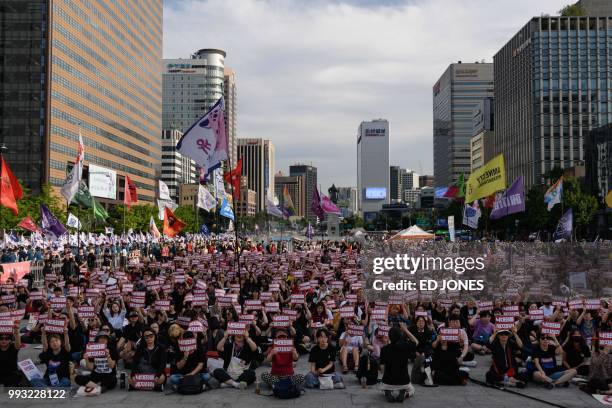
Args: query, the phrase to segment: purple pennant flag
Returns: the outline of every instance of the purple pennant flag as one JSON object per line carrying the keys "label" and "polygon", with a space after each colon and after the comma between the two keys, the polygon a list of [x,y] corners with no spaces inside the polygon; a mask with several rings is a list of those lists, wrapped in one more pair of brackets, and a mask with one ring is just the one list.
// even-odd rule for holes
{"label": "purple pennant flag", "polygon": [[61,223],[52,213],[46,205],[42,204],[40,205],[41,215],[41,228],[45,234],[51,235],[55,239],[57,239],[66,233],[68,233],[66,229]]}
{"label": "purple pennant flag", "polygon": [[341,215],[341,212],[337,206],[332,202],[330,198],[322,194],[321,199],[321,207],[324,212],[334,214]]}
{"label": "purple pennant flag", "polygon": [[502,193],[498,193],[494,203],[494,207],[491,212],[490,217],[492,219],[498,219],[508,215],[525,211],[525,200],[523,178],[522,175],[517,178],[507,190]]}
{"label": "purple pennant flag", "polygon": [[325,214],[323,209],[321,206],[321,201],[317,187],[316,188],[316,184],[314,187],[312,196],[311,201],[311,209],[314,213],[320,220],[324,220],[324,214]]}

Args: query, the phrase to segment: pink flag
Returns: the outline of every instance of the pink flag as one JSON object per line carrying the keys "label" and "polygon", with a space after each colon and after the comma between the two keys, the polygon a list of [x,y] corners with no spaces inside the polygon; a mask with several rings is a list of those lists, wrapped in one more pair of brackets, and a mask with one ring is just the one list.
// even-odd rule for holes
{"label": "pink flag", "polygon": [[321,207],[325,213],[329,213],[334,214],[341,215],[341,212],[337,206],[332,202],[330,198],[322,194],[321,197]]}

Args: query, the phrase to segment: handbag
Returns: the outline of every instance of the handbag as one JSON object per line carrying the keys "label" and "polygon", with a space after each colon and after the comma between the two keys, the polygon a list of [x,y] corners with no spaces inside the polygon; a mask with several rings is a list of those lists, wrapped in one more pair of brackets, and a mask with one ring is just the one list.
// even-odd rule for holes
{"label": "handbag", "polygon": [[333,378],[330,376],[320,376],[319,379],[319,389],[324,390],[333,390],[334,388]]}
{"label": "handbag", "polygon": [[177,393],[184,395],[193,395],[203,393],[205,385],[200,374],[196,374],[194,375],[185,375],[180,381],[177,388]]}

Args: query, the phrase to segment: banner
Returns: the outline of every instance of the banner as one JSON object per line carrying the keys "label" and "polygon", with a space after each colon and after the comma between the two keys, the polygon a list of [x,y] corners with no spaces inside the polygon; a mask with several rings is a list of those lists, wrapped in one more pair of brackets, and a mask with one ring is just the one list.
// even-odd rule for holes
{"label": "banner", "polygon": [[471,206],[466,203],[464,206],[463,219],[463,224],[471,228],[476,229],[478,228],[478,222],[481,215],[481,211],[477,199]]}
{"label": "banner", "polygon": [[46,205],[42,204],[40,205],[41,215],[41,227],[44,233],[51,236],[56,240],[67,232],[66,228],[62,225],[60,221],[54,216]]}
{"label": "banner", "polygon": [[480,198],[486,197],[498,191],[506,189],[506,179],[504,157],[502,153],[488,162],[469,176],[466,187],[466,202],[472,202]]}
{"label": "banner", "polygon": [[19,194],[23,195],[21,187],[9,167],[4,158],[0,157],[0,206],[4,206],[12,211],[13,215],[18,215],[18,208],[16,200],[20,198]]}
{"label": "banner", "polygon": [[274,217],[283,218],[283,213],[272,201],[269,197],[266,197],[266,210],[267,214],[274,216]]}
{"label": "banner", "polygon": [[176,150],[184,156],[191,158],[199,165],[204,168],[207,174],[221,166],[221,162],[228,159],[228,144],[227,135],[225,129],[225,106],[224,99],[222,96],[209,111],[186,131],[177,144]]}
{"label": "banner", "polygon": [[165,212],[165,208],[169,208],[173,211],[175,211],[178,206],[174,201],[170,200],[168,200],[158,199],[157,201],[159,212],[158,216],[159,220],[164,220]]}
{"label": "banner", "polygon": [[138,197],[136,185],[134,183],[129,177],[128,175],[125,175],[124,198],[124,204],[128,206],[131,209],[132,204],[138,202]]}
{"label": "banner", "polygon": [[455,240],[455,233],[454,216],[448,216],[448,228],[450,240],[452,242],[456,241]]}
{"label": "banner", "polygon": [[71,227],[72,228],[79,229],[81,228],[81,224],[79,219],[74,215],[71,213],[69,213],[67,221],[67,226]]}
{"label": "banner", "polygon": [[523,177],[522,175],[517,178],[507,190],[502,193],[497,193],[490,216],[491,219],[498,219],[508,215],[525,211],[525,201]]}
{"label": "banner", "polygon": [[169,208],[165,208],[165,213],[163,229],[163,233],[169,237],[173,237],[177,235],[186,225],[183,221],[176,217],[173,212]]}
{"label": "banner", "polygon": [[34,221],[30,216],[26,216],[21,220],[17,226],[23,229],[27,230],[31,232],[38,232],[39,228]]}
{"label": "banner", "polygon": [[220,215],[230,219],[230,220],[234,221],[234,214],[232,209],[227,200],[227,198],[224,198],[222,203],[221,208],[219,213]]}
{"label": "banner", "polygon": [[117,173],[113,170],[91,164],[89,166],[89,191],[91,196],[111,199],[116,200]]}
{"label": "banner", "polygon": [[30,261],[26,261],[22,262],[10,263],[1,264],[2,270],[2,275],[0,275],[0,283],[4,284],[8,280],[9,276],[13,278],[14,282],[17,282],[23,278],[24,276],[29,274],[30,270]]}
{"label": "banner", "polygon": [[159,198],[158,203],[161,200],[171,200],[169,189],[167,185],[164,181],[160,180],[159,181]]}
{"label": "banner", "polygon": [[197,202],[197,207],[201,208],[207,211],[215,210],[217,204],[216,200],[204,185],[199,185],[198,189]]}
{"label": "banner", "polygon": [[571,237],[573,225],[573,213],[571,208],[560,218],[558,225],[554,234],[554,241],[563,239],[571,240]]}

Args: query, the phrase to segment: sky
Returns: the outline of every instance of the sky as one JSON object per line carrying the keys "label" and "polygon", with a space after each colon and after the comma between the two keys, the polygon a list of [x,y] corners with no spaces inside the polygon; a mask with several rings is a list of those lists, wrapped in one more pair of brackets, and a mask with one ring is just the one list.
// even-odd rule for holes
{"label": "sky", "polygon": [[531,17],[543,14],[555,14],[571,0],[226,0],[164,0],[164,58],[186,58],[200,48],[218,48],[227,51],[226,65],[235,71],[238,90],[238,136],[270,139],[276,148],[276,169],[288,173],[289,165],[297,163],[312,164],[318,168],[319,183],[325,191],[333,183],[337,186],[356,186],[356,132],[361,121],[382,117],[390,121],[390,165],[398,165],[421,174],[433,174],[432,115],[432,87],[451,62],[493,61],[493,56]]}

